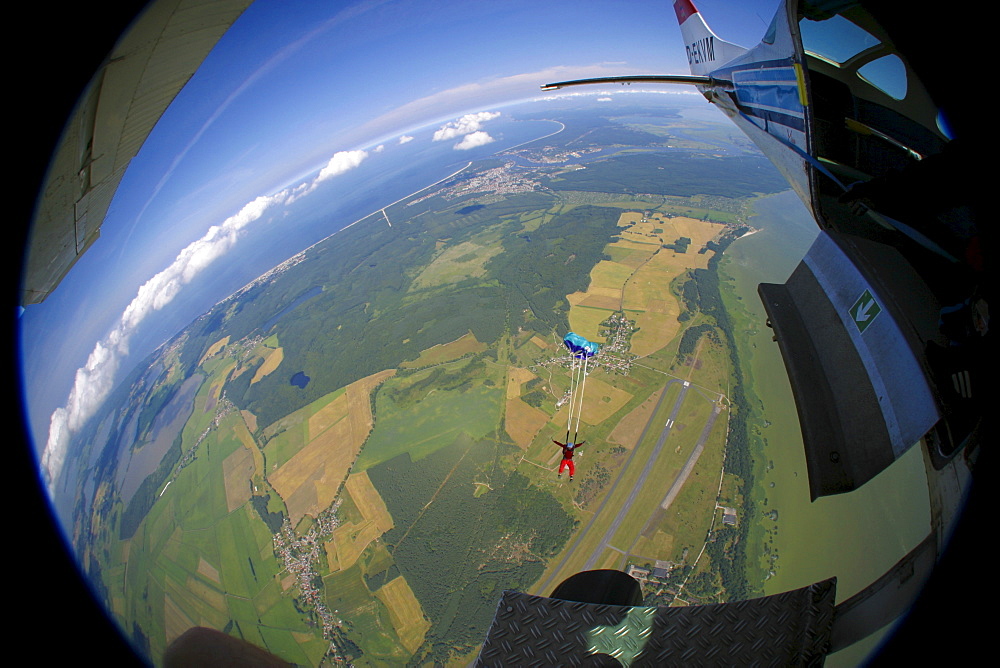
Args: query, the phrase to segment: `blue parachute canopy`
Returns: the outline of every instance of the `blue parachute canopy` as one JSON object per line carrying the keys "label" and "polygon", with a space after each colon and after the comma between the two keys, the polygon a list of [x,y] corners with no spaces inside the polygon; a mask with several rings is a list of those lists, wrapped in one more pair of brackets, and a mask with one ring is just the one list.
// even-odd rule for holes
{"label": "blue parachute canopy", "polygon": [[588,340],[570,331],[563,340],[565,346],[569,349],[573,356],[581,359],[591,357],[597,354],[599,350],[599,345]]}

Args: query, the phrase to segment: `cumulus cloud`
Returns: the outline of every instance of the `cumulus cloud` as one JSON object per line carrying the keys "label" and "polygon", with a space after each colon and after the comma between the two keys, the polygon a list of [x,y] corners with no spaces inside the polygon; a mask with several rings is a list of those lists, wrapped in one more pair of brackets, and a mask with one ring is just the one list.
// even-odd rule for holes
{"label": "cumulus cloud", "polygon": [[350,170],[358,166],[362,161],[368,157],[368,153],[363,150],[337,152],[329,161],[325,167],[321,169],[316,179],[316,183],[321,182]]}
{"label": "cumulus cloud", "polygon": [[458,143],[453,148],[456,150],[466,150],[493,142],[494,140],[486,131],[477,131],[467,135]]}
{"label": "cumulus cloud", "polygon": [[373,151],[375,153],[380,153],[385,149],[384,144],[380,144],[374,148]]}
{"label": "cumulus cloud", "polygon": [[500,116],[500,112],[485,112],[472,113],[467,114],[456,120],[447,123],[434,133],[433,140],[438,141],[448,140],[462,135],[466,135],[480,131],[483,123]]}
{"label": "cumulus cloud", "polygon": [[96,411],[110,393],[122,359],[128,354],[129,341],[141,323],[152,313],[169,305],[180,291],[206,268],[231,249],[247,226],[258,220],[274,207],[288,204],[315,189],[319,183],[355,168],[369,156],[365,150],[337,152],[312,180],[270,195],[257,197],[221,223],[211,226],[204,235],[181,250],[171,264],[144,283],[105,338],[96,344],[85,365],[77,371],[65,406],[57,408],[51,415],[48,440],[42,456],[42,467],[50,485],[54,485],[63,467],[71,437]]}
{"label": "cumulus cloud", "polygon": [[211,226],[203,236],[182,249],[170,265],[144,283],[107,336],[96,343],[84,366],[77,371],[65,406],[57,408],[50,417],[49,437],[42,458],[42,465],[51,485],[57,479],[64,463],[71,436],[92,416],[113,388],[114,379],[122,358],[128,354],[128,344],[136,329],[148,315],[167,306],[185,285],[189,283],[203,270],[231,248],[244,228],[261,217],[272,207],[287,201],[289,190],[284,190],[276,194],[256,198],[220,224]]}
{"label": "cumulus cloud", "polygon": [[399,139],[399,144],[405,144],[413,140],[415,138],[414,137],[406,135],[402,135]]}
{"label": "cumulus cloud", "polygon": [[[356,168],[369,156],[369,152],[362,150],[342,151],[334,154],[313,180],[302,184],[292,189],[286,203],[290,204],[315,190],[322,182]],[[377,148],[375,152],[380,152]]]}

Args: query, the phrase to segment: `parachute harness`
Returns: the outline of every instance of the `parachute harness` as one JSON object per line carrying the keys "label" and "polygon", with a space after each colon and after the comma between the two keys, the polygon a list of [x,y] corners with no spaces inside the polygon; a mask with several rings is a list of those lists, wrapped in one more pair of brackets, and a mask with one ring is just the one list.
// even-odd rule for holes
{"label": "parachute harness", "polygon": [[569,409],[567,420],[567,432],[566,441],[570,442],[569,435],[574,429],[573,421],[576,420],[573,441],[575,443],[579,428],[582,412],[589,358],[597,354],[599,346],[574,333],[570,332],[564,339],[564,343],[572,355]]}

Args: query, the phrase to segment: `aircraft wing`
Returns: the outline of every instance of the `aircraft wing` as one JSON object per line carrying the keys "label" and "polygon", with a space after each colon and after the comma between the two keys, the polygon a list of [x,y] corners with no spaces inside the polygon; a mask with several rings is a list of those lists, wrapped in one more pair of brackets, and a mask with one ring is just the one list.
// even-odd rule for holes
{"label": "aircraft wing", "polygon": [[158,119],[216,43],[253,0],[156,0],[149,5],[120,39],[81,96],[51,160],[36,206],[25,261],[21,295],[21,305],[40,303],[52,292],[79,258],[99,236],[104,217],[124,173]]}

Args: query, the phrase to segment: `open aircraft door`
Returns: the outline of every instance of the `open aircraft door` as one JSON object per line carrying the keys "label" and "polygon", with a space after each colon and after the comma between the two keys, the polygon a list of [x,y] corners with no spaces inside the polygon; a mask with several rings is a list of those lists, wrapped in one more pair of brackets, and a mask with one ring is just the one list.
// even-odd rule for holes
{"label": "open aircraft door", "polygon": [[[934,427],[940,417],[925,368],[918,361],[919,340],[909,326],[905,310],[892,299],[877,271],[878,267],[859,267],[850,244],[858,242],[835,233],[823,232],[785,285],[761,284],[759,290],[784,359],[796,401],[804,442],[812,498],[853,490],[881,472]],[[894,268],[906,270],[889,247],[879,249]]]}
{"label": "open aircraft door", "polygon": [[[968,251],[977,241],[977,229],[956,182],[956,172],[962,172],[959,150],[949,144],[937,108],[922,82],[881,24],[859,3],[841,3],[839,10],[824,11],[815,3],[788,3],[784,21],[780,11],[772,27],[789,30],[801,101],[805,150],[801,155],[809,193],[804,199],[822,232],[785,285],[763,284],[758,288],[787,369],[800,418],[812,498],[850,491],[869,481],[925,437],[932,464],[939,469],[957,452],[977,426],[977,399],[972,392],[975,349],[985,331],[971,325],[980,294],[975,263]],[[969,323],[949,329],[946,312]],[[745,107],[750,97],[742,94],[736,103]]]}
{"label": "open aircraft door", "polygon": [[[850,491],[866,483],[925,437],[934,468],[944,467],[976,431],[983,406],[974,391],[988,323],[978,231],[968,199],[974,188],[964,144],[951,139],[930,90],[892,38],[901,34],[911,47],[924,43],[887,27],[901,18],[874,2],[785,2],[777,11],[761,43],[749,50],[722,40],[712,32],[690,0],[673,2],[692,73],[684,76],[631,76],[559,82],[542,89],[594,83],[681,83],[694,85],[735,123],[777,167],[813,215],[822,233],[786,284],[759,287],[791,381],[803,433],[812,498]],[[937,98],[952,94],[951,82],[922,67],[936,84]]]}
{"label": "open aircraft door", "polygon": [[[967,120],[955,91],[972,75],[941,66],[943,48],[927,39],[935,26],[932,15],[897,11],[878,2],[827,0],[784,0],[759,45],[749,50],[723,41],[711,31],[690,0],[673,2],[692,74],[609,77],[547,84],[543,91],[579,84],[679,83],[693,85],[739,127],[776,166],[812,214],[821,232],[785,284],[761,284],[758,289],[788,373],[802,430],[812,500],[861,488],[917,444],[923,449],[931,522],[927,537],[871,584],[836,606],[833,614],[805,633],[825,653],[841,650],[905,614],[929,577],[957,525],[971,487],[971,476],[988,429],[982,386],[991,351],[988,303],[992,298],[990,229],[977,226],[975,200],[984,191],[982,158],[968,142],[977,137],[950,131],[944,108]],[[819,588],[782,612],[783,619],[804,619],[815,609]],[[778,641],[757,638],[744,646],[774,647]],[[721,606],[739,608],[765,598]]]}

